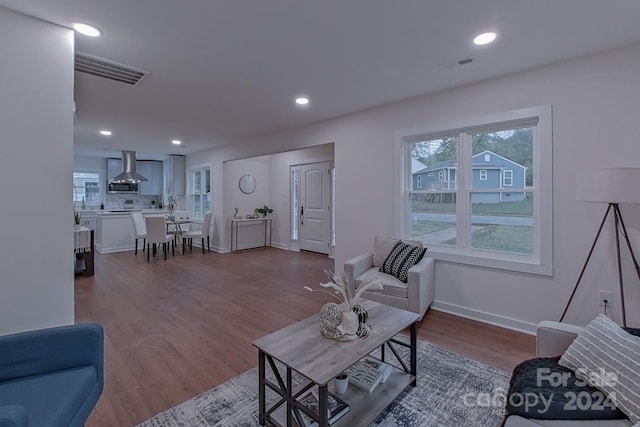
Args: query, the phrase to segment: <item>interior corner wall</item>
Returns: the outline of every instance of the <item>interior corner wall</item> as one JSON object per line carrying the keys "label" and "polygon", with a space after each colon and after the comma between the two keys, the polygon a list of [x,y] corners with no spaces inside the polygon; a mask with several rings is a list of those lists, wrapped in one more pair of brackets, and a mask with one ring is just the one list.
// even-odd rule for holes
{"label": "interior corner wall", "polygon": [[74,56],[72,31],[0,7],[0,25],[4,42],[0,43],[0,57],[2,61],[0,72],[0,128],[2,132],[2,155],[0,159],[0,177],[7,184],[0,189],[0,227],[4,243],[0,252],[0,334],[74,323],[73,230],[72,212],[70,206],[72,195],[73,131],[73,76]]}
{"label": "interior corner wall", "polygon": [[[347,258],[371,250],[374,235],[392,235],[394,228],[394,133],[400,129],[448,122],[529,107],[552,104],[553,109],[553,213],[553,251],[554,274],[549,277],[437,261],[435,308],[516,329],[533,331],[538,321],[559,318],[572,290],[605,209],[599,204],[586,204],[575,201],[575,180],[578,169],[612,166],[639,166],[640,146],[637,142],[637,122],[640,79],[640,43],[495,79],[372,109],[301,128],[255,138],[198,154],[198,158],[210,158],[214,165],[227,160],[261,155],[334,142],[335,151],[336,185],[336,231],[335,268],[339,271]],[[597,250],[566,320],[575,323],[585,324],[599,311],[598,290],[614,290],[613,317],[620,321],[620,306],[611,236],[612,228],[608,228]],[[640,285],[634,272],[625,267],[627,311],[630,324],[640,324]],[[640,247],[640,214],[634,206],[622,206],[632,243]],[[223,182],[214,183],[215,191],[222,191]]]}

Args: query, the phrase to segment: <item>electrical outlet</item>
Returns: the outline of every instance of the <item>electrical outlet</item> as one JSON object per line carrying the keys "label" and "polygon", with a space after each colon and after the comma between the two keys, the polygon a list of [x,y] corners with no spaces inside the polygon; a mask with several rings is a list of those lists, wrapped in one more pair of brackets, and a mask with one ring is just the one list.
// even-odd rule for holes
{"label": "electrical outlet", "polygon": [[600,290],[600,295],[599,306],[604,307],[604,302],[606,299],[607,303],[607,307],[611,307],[612,306],[613,292],[610,291]]}

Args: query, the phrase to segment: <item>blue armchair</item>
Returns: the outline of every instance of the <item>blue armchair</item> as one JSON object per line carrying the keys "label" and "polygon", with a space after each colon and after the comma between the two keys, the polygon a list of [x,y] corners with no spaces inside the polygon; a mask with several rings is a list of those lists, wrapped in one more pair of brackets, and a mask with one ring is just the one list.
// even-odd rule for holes
{"label": "blue armchair", "polygon": [[84,323],[0,336],[0,427],[79,427],[83,425],[98,401],[104,386],[104,342],[102,326],[96,323]]}

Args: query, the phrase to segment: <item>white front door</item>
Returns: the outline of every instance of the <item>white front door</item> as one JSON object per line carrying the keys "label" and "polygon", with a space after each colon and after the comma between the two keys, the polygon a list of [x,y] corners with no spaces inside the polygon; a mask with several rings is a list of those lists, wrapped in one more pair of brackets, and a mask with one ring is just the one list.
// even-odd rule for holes
{"label": "white front door", "polygon": [[331,185],[330,162],[323,162],[314,164],[302,165],[300,171],[300,249],[326,254],[330,253],[329,248],[331,224]]}

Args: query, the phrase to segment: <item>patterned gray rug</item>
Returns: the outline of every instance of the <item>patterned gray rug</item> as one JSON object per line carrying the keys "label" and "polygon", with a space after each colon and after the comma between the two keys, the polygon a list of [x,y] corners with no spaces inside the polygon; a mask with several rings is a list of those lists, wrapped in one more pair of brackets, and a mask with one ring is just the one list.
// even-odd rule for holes
{"label": "patterned gray rug", "polygon": [[[410,388],[398,397],[371,425],[377,427],[415,427],[419,426],[484,427],[498,426],[502,423],[504,401],[510,373],[483,364],[445,350],[424,341],[418,341],[418,380],[416,388]],[[191,427],[248,427],[259,426],[257,414],[258,403],[257,368],[254,368],[190,400],[161,413],[142,423],[138,427],[180,426]]]}

